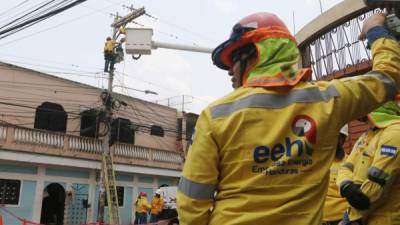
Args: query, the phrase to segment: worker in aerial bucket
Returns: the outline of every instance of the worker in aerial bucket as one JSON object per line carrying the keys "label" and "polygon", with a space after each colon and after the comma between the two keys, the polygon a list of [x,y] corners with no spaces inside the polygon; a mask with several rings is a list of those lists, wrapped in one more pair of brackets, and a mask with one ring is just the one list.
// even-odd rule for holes
{"label": "worker in aerial bucket", "polygon": [[110,37],[107,37],[106,40],[104,47],[104,52],[103,50],[105,62],[104,68],[104,72],[114,71],[115,58],[116,57],[115,52],[115,46],[116,42]]}
{"label": "worker in aerial bucket", "polygon": [[367,121],[370,127],[357,141],[350,155],[342,165],[339,170],[337,182],[340,189],[340,194],[348,200],[349,207],[344,216],[342,225],[363,225],[361,224],[391,225],[400,224],[400,155],[398,152],[400,149],[400,94],[395,101],[390,101],[368,115],[364,121]]}
{"label": "worker in aerial bucket", "polygon": [[400,86],[400,45],[389,33],[384,26],[385,18],[384,14],[375,14],[365,21],[360,38],[367,38],[372,49],[373,67],[369,74],[348,79],[314,82],[307,81],[311,78],[311,69],[295,69],[299,59],[299,51],[294,37],[283,23],[276,15],[269,13],[257,13],[246,17],[234,26],[230,38],[215,49],[212,54],[213,63],[220,68],[229,71],[235,91],[216,101],[203,110],[196,124],[194,137],[185,162],[177,193],[177,206],[180,225],[231,225],[235,224],[250,225],[280,224],[285,225],[320,225],[322,221],[322,210],[329,180],[329,168],[334,158],[339,132],[342,126],[350,121],[364,116],[395,96]]}

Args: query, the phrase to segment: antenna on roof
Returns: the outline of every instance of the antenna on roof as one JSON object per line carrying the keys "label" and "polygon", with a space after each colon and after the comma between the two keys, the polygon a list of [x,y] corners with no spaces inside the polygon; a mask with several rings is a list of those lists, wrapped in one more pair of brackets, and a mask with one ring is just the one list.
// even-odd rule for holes
{"label": "antenna on roof", "polygon": [[319,0],[320,8],[320,12],[322,15],[323,11],[322,4],[321,0]]}
{"label": "antenna on roof", "polygon": [[296,30],[295,19],[295,13],[293,10],[292,15],[293,29],[293,34],[296,34]]}

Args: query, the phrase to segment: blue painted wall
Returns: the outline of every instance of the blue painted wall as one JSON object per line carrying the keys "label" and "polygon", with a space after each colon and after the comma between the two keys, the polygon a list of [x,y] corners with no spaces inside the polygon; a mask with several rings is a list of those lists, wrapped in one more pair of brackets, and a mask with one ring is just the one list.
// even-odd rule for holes
{"label": "blue painted wall", "polygon": [[33,166],[19,166],[11,164],[0,164],[0,172],[20,173],[27,174],[37,174],[37,172],[38,168]]}
{"label": "blue painted wall", "polygon": [[99,187],[100,186],[96,185],[96,189],[94,198],[91,198],[94,200],[91,202],[92,206],[92,210],[93,214],[92,213],[93,217],[93,221],[89,221],[92,222],[96,222],[97,216],[98,207]]}
{"label": "blue painted wall", "polygon": [[169,178],[158,178],[158,186],[162,185],[163,184],[167,184],[169,186],[173,186],[173,180]]}
{"label": "blue painted wall", "polygon": [[154,179],[152,178],[154,177],[146,176],[139,176],[139,182],[142,183],[147,183],[152,184]]}
{"label": "blue painted wall", "polygon": [[135,176],[131,175],[122,173],[116,173],[116,180],[119,181],[133,182],[133,177]]}
{"label": "blue painted wall", "polygon": [[[34,203],[35,194],[36,188],[36,181],[23,180],[21,183],[22,187],[21,189],[19,206],[6,207],[6,209],[18,216],[26,219],[31,220],[33,215]],[[21,222],[19,221],[15,218],[7,214],[6,213],[5,215],[3,211],[0,211],[0,212],[3,216],[4,222],[5,225],[21,225]],[[41,222],[39,221],[34,221],[37,222]]]}
{"label": "blue painted wall", "polygon": [[85,170],[74,170],[55,168],[46,168],[46,170],[45,174],[49,176],[54,176],[67,177],[78,178],[82,178],[89,179],[90,173],[89,175],[89,171]]}
{"label": "blue painted wall", "polygon": [[132,213],[133,207],[133,188],[131,187],[125,187],[124,190],[124,206],[121,208],[120,206],[119,211],[122,225],[123,224],[131,224]]}

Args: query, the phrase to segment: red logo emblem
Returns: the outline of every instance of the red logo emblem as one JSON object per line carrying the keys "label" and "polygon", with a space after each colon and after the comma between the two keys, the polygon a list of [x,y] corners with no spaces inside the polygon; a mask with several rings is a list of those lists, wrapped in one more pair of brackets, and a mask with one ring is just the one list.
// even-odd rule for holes
{"label": "red logo emblem", "polygon": [[294,119],[292,123],[292,129],[293,133],[300,137],[305,136],[308,141],[313,144],[317,143],[316,142],[317,129],[316,128],[316,123],[311,117],[304,115],[299,115],[294,118]]}

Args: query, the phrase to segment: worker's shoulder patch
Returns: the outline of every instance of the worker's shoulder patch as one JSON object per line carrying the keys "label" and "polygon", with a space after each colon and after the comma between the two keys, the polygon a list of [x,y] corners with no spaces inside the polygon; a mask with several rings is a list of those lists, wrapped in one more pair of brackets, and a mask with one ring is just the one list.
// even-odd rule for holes
{"label": "worker's shoulder patch", "polygon": [[395,156],[397,153],[397,148],[396,146],[382,145],[381,148],[381,155],[391,156]]}

